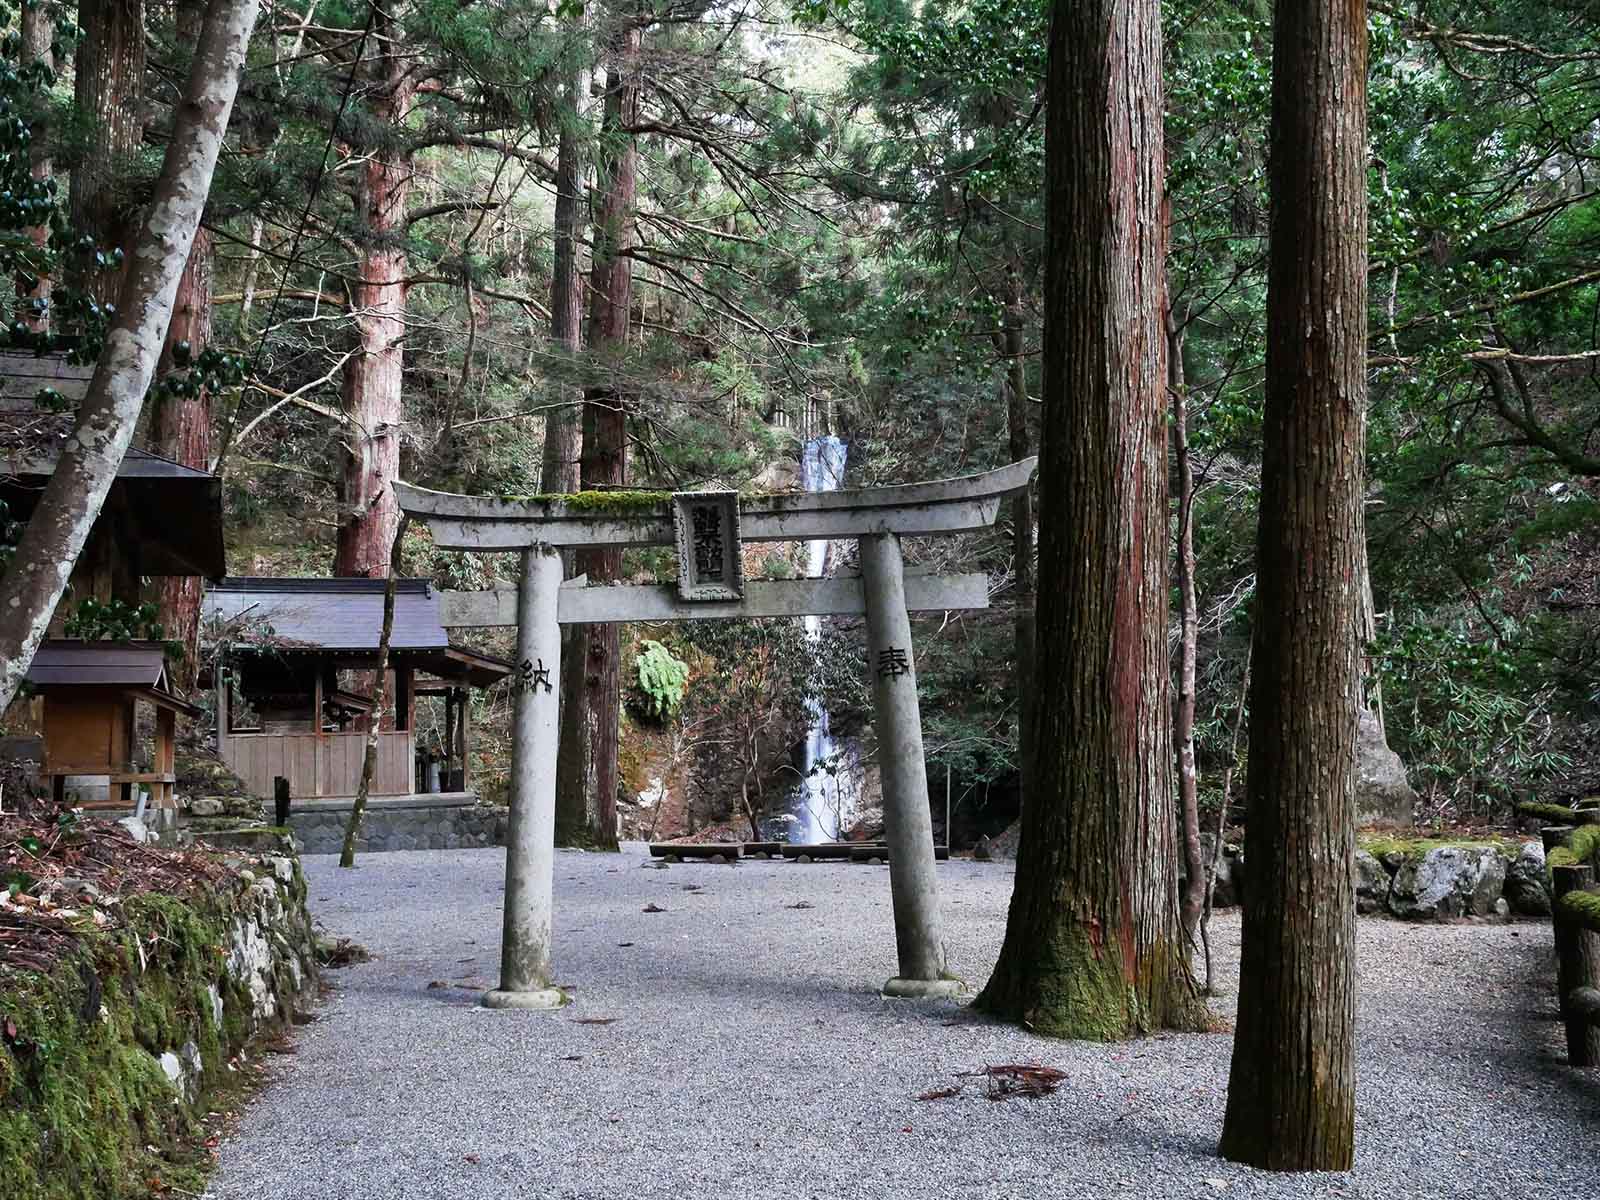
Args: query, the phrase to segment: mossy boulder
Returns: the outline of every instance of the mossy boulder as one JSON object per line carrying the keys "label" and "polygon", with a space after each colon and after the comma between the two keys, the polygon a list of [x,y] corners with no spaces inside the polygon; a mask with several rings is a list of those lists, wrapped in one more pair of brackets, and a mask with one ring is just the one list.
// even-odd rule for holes
{"label": "mossy boulder", "polygon": [[1507,871],[1507,860],[1496,845],[1441,846],[1428,850],[1421,859],[1407,858],[1392,877],[1387,903],[1391,914],[1406,919],[1442,919],[1467,916],[1486,916],[1495,912],[1495,904],[1501,897]]}
{"label": "mossy boulder", "polygon": [[1504,889],[1504,897],[1514,913],[1526,916],[1548,916],[1552,913],[1550,884],[1542,843],[1531,841],[1524,844],[1508,869]]}

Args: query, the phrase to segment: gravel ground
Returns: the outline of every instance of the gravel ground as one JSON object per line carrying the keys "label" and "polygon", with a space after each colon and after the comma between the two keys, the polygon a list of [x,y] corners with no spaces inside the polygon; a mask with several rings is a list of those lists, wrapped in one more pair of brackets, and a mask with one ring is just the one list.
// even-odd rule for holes
{"label": "gravel ground", "polygon": [[[1216,1159],[1230,1049],[1228,1035],[1168,1036],[1113,1046],[1053,1042],[972,1017],[954,1002],[884,1002],[874,990],[895,969],[886,867],[753,862],[646,869],[642,846],[618,856],[560,853],[556,863],[558,980],[575,989],[575,1003],[556,1014],[485,1012],[473,1001],[496,978],[503,852],[488,850],[367,855],[356,872],[338,872],[331,857],[307,859],[314,912],[330,933],[352,937],[374,951],[374,961],[329,974],[336,990],[224,1148],[210,1194],[218,1198],[665,1197],[1246,1197],[1519,1198],[1593,1196],[1600,1163],[1600,1074],[1562,1066],[1548,924],[1445,926],[1361,920],[1358,1169],[1349,1175],[1267,1176]],[[952,969],[981,984],[1000,947],[1013,872],[1009,865],[951,862],[940,867]],[[1068,1073],[1058,1094],[1042,1100],[987,1101],[975,1079],[960,1097],[919,1103],[917,1094],[955,1084],[957,1072],[1015,1061],[1046,1063]],[[1236,991],[1238,917],[1217,919],[1221,989]]]}

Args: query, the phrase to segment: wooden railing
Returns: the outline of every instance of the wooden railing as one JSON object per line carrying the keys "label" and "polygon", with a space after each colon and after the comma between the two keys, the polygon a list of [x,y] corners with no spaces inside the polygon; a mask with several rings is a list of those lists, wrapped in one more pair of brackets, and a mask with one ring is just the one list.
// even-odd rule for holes
{"label": "wooden railing", "polygon": [[[294,800],[354,796],[358,788],[367,739],[366,732],[303,734],[231,733],[221,737],[221,757],[258,797],[272,798],[274,777],[287,778]],[[409,795],[413,790],[413,733],[409,731],[379,731],[378,753],[371,791],[373,796]]]}
{"label": "wooden railing", "polygon": [[[1595,864],[1600,861],[1600,823],[1549,827],[1543,830],[1553,894],[1552,918],[1557,964],[1557,994],[1571,1065],[1580,1067],[1600,1066],[1600,888],[1595,887]],[[1583,820],[1589,814],[1573,814]]]}

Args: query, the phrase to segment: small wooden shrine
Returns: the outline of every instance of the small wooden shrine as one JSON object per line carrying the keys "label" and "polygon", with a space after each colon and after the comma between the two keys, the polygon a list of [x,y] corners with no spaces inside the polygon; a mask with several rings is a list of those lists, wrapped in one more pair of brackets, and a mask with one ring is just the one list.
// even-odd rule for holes
{"label": "small wooden shrine", "polygon": [[[25,678],[43,700],[44,775],[58,803],[66,803],[69,779],[106,780],[106,796],[82,801],[82,807],[128,809],[135,807],[137,786],[148,788],[152,808],[176,808],[174,743],[177,717],[199,718],[202,711],[174,694],[168,678],[163,647],[159,643],[52,640],[41,645]],[[147,705],[155,711],[148,744],[141,732],[139,705]]]}

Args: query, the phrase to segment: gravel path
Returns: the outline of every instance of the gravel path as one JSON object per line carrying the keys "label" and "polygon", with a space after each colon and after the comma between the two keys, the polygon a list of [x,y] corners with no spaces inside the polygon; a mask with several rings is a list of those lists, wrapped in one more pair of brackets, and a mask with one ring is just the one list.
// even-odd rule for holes
{"label": "gravel path", "polygon": [[[561,853],[556,860],[558,980],[576,988],[576,1003],[553,1015],[483,1011],[473,1001],[496,978],[503,852],[467,851],[367,855],[356,872],[338,872],[330,858],[307,859],[314,912],[329,931],[364,943],[376,960],[331,974],[336,991],[224,1149],[210,1195],[221,1198],[437,1198],[964,1197],[1227,1197],[1520,1198],[1593,1196],[1600,1163],[1600,1073],[1565,1068],[1553,1008],[1549,925],[1443,926],[1361,920],[1358,1168],[1352,1175],[1269,1177],[1216,1159],[1231,1041],[1226,1035],[1167,1036],[1113,1047],[1052,1042],[968,1016],[957,1004],[884,1002],[874,990],[894,969],[886,867],[768,862],[647,869],[639,846],[616,856]],[[940,865],[952,969],[981,984],[998,952],[1013,875],[1008,865],[955,862]],[[923,1103],[914,1098],[986,1063],[1037,1061],[1068,1072],[1063,1088],[1049,1099],[988,1102],[974,1080],[962,1097]],[[1218,918],[1222,990],[1236,991],[1238,918]]]}

